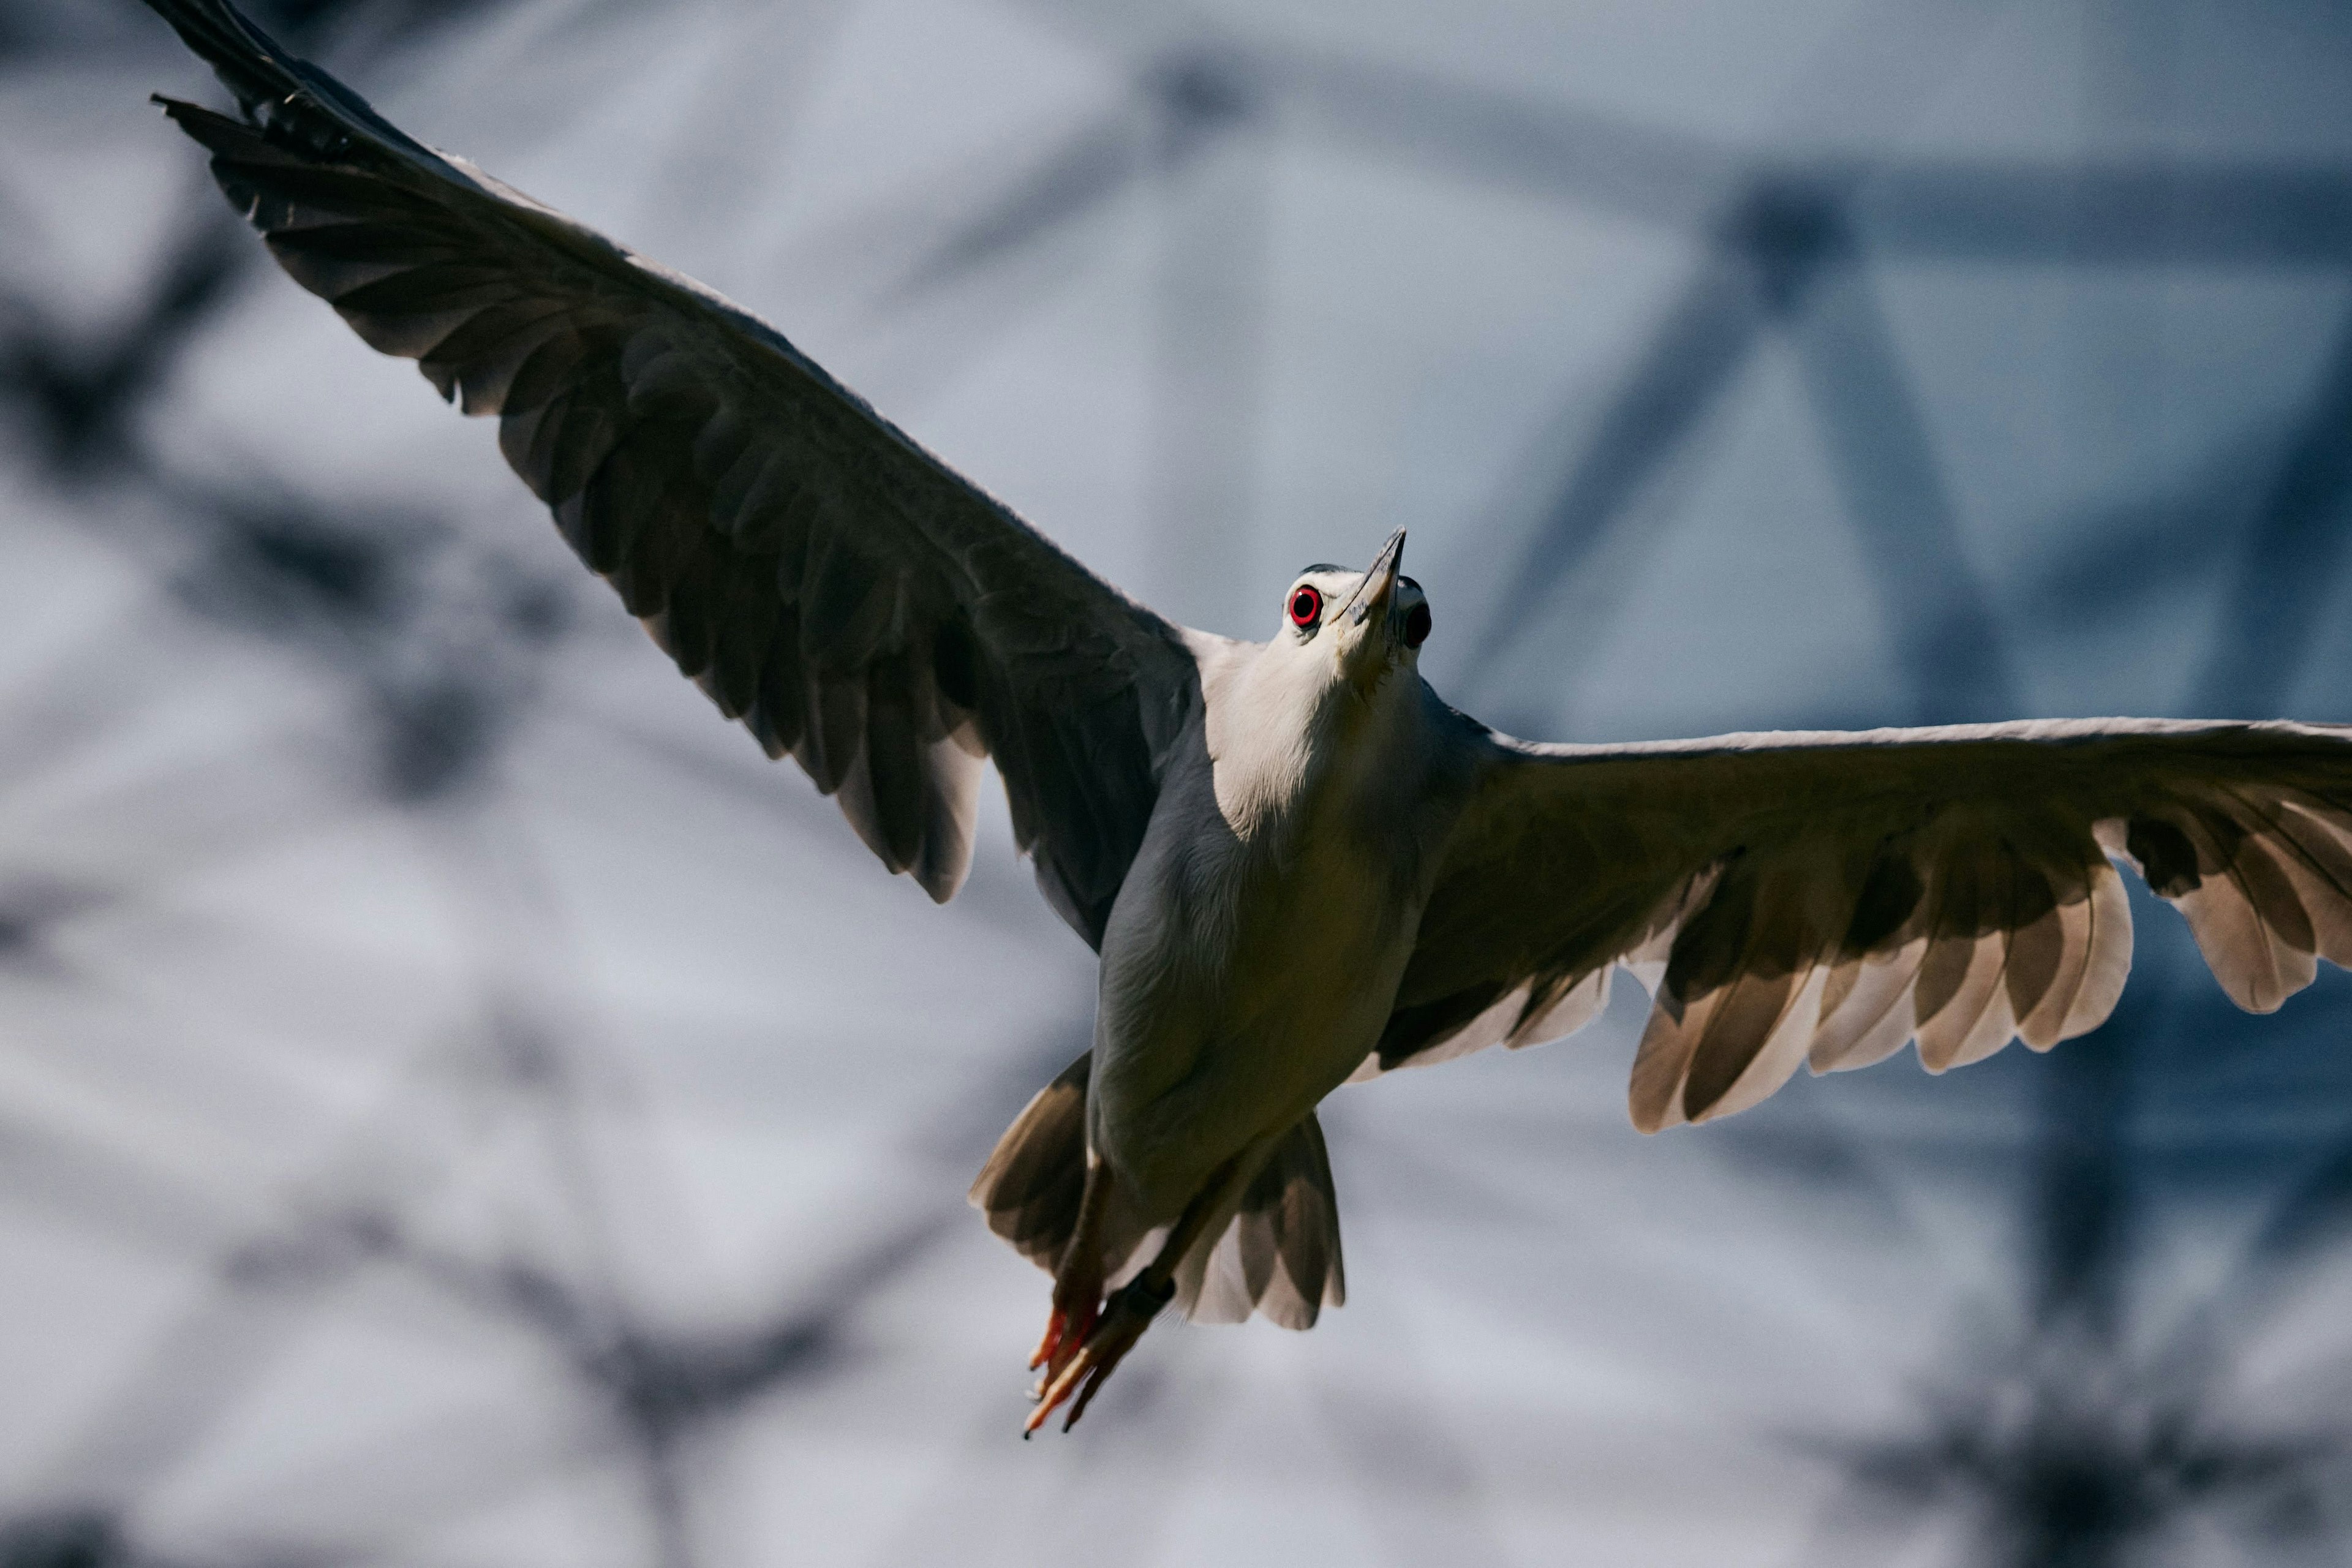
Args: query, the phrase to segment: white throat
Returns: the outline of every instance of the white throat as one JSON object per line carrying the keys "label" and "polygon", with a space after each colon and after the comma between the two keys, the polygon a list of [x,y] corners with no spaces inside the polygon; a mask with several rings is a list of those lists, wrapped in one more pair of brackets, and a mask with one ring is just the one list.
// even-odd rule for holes
{"label": "white throat", "polygon": [[1281,828],[1329,784],[1353,784],[1394,764],[1394,746],[1408,733],[1417,714],[1418,680],[1409,658],[1399,658],[1369,691],[1339,676],[1328,648],[1277,644],[1244,646],[1206,680],[1206,739],[1219,812],[1236,837],[1247,842]]}

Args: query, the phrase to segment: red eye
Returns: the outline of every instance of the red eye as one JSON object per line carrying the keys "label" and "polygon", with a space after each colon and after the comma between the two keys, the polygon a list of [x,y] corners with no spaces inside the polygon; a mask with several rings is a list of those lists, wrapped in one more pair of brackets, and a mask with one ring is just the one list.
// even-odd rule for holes
{"label": "red eye", "polygon": [[1414,605],[1408,614],[1404,629],[1404,640],[1408,647],[1417,648],[1425,641],[1432,629],[1432,615],[1424,603]]}
{"label": "red eye", "polygon": [[1288,609],[1289,617],[1296,626],[1303,629],[1315,626],[1322,608],[1322,596],[1315,587],[1302,584],[1297,588],[1289,601]]}

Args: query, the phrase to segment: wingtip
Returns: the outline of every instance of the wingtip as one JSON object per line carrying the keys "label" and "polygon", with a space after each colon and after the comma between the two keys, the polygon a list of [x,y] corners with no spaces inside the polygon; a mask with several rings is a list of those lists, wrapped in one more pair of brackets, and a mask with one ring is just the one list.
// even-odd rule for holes
{"label": "wingtip", "polygon": [[184,127],[205,119],[219,120],[233,124],[240,124],[244,122],[193,101],[174,98],[163,93],[150,93],[149,101],[159,109],[165,117]]}

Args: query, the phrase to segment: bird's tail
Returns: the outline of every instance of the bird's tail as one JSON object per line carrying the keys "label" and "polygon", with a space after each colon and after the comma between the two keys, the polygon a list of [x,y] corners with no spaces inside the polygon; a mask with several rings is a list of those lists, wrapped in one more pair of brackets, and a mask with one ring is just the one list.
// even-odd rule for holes
{"label": "bird's tail", "polygon": [[1276,1142],[1244,1194],[1231,1226],[1188,1255],[1177,1271],[1177,1303],[1190,1321],[1240,1322],[1255,1312],[1282,1327],[1301,1331],[1314,1326],[1322,1308],[1344,1304],[1345,1285],[1336,1194],[1326,1145],[1316,1116],[1310,1111]]}
{"label": "bird's tail", "polygon": [[[1177,1268],[1178,1305],[1189,1320],[1208,1322],[1241,1321],[1255,1312],[1286,1328],[1311,1328],[1323,1307],[1341,1305],[1346,1293],[1336,1198],[1324,1138],[1312,1112],[1278,1140],[1244,1194],[1231,1225],[1194,1247]],[[1091,1052],[1080,1057],[1032,1100],[1000,1140],[968,1194],[995,1233],[1043,1269],[1055,1271],[1077,1224],[1087,1163],[1085,1111]],[[1113,1275],[1143,1236],[1120,1236],[1105,1247]]]}
{"label": "bird's tail", "polygon": [[991,1230],[1043,1269],[1055,1272],[1076,1226],[1085,1182],[1086,1160],[1085,1111],[1092,1051],[1084,1053],[1032,1100],[1003,1134],[968,1193],[969,1201],[982,1211]]}

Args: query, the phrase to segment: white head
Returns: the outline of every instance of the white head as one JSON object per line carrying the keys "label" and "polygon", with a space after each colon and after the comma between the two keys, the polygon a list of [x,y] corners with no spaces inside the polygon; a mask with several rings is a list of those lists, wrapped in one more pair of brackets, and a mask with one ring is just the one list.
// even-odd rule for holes
{"label": "white head", "polygon": [[1343,681],[1369,699],[1395,671],[1413,672],[1419,649],[1432,628],[1431,614],[1420,584],[1400,573],[1404,531],[1400,529],[1388,540],[1370,567],[1360,573],[1328,563],[1309,566],[1296,578],[1284,596],[1281,627],[1267,650],[1286,661],[1307,660],[1334,685]]}
{"label": "white head", "polygon": [[1253,837],[1266,823],[1281,822],[1321,769],[1354,757],[1400,787],[1408,786],[1410,771],[1383,767],[1381,751],[1365,741],[1403,732],[1398,721],[1420,711],[1417,654],[1431,627],[1430,612],[1420,586],[1399,573],[1403,535],[1400,530],[1362,573],[1327,563],[1307,568],[1290,583],[1282,602],[1280,624],[1273,637],[1239,663],[1223,667],[1232,684],[1222,684],[1205,716],[1218,808],[1225,823],[1243,837]]}

